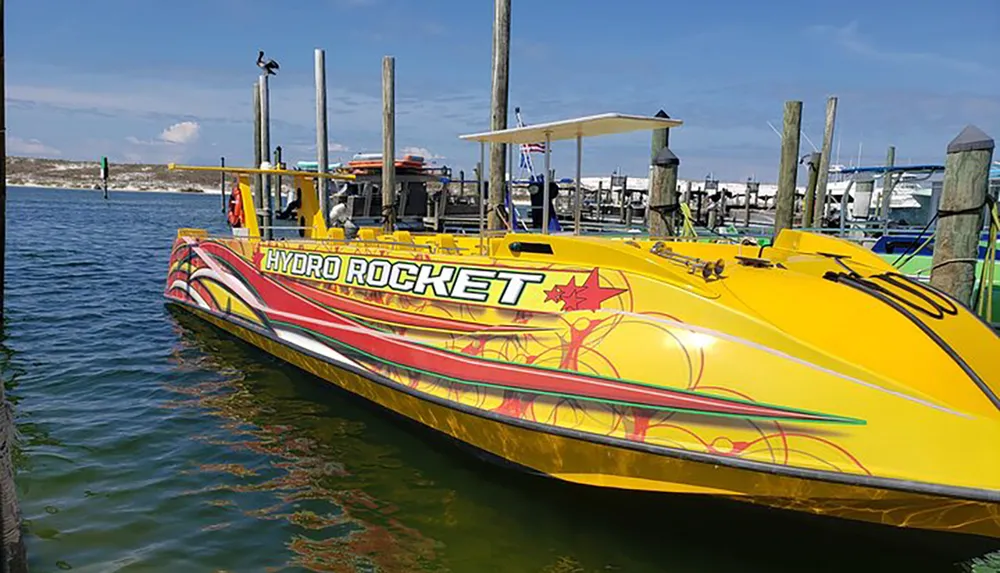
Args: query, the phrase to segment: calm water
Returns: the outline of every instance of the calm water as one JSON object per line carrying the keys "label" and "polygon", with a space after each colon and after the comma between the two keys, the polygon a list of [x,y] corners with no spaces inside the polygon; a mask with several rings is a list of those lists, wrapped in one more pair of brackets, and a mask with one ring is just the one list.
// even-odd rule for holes
{"label": "calm water", "polygon": [[346,395],[231,338],[166,309],[161,296],[169,249],[178,226],[223,230],[219,196],[115,193],[107,203],[95,192],[12,189],[9,197],[7,354],[0,356],[22,436],[18,477],[32,571],[333,571],[340,572],[477,571],[566,573],[866,570],[947,570],[917,544],[888,545],[854,528],[735,505],[608,495],[522,475],[481,462],[467,452]]}

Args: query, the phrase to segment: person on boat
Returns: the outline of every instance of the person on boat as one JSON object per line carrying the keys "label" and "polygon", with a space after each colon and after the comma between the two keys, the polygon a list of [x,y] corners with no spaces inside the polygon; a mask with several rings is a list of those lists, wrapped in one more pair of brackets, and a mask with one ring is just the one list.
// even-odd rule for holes
{"label": "person on boat", "polygon": [[331,209],[329,216],[330,224],[331,228],[336,227],[340,227],[344,229],[345,238],[352,239],[356,236],[358,228],[351,220],[348,210],[347,199],[348,197],[347,188],[346,186],[334,195],[334,205]]}
{"label": "person on boat", "polygon": [[[532,229],[542,229],[542,219],[544,215],[544,197],[541,182],[529,184],[529,190],[531,201],[531,223]],[[558,185],[554,181],[550,181],[548,186],[549,188],[549,230],[560,230],[556,213],[555,204],[555,199],[560,193]]]}
{"label": "person on boat", "polygon": [[301,201],[302,193],[301,189],[296,189],[296,198],[288,204],[284,209],[276,214],[276,218],[282,220],[287,220],[292,219],[297,215],[299,210],[301,207]]}

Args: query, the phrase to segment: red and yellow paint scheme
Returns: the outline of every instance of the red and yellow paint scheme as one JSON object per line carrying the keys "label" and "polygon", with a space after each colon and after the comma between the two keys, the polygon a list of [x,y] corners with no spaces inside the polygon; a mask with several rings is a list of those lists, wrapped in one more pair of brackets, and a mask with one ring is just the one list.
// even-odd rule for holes
{"label": "red and yellow paint scheme", "polygon": [[[168,301],[294,365],[424,425],[519,466],[563,480],[603,487],[728,497],[766,505],[900,526],[1000,538],[1000,361],[1000,342],[995,333],[947,295],[905,279],[871,252],[846,241],[786,229],[771,246],[512,233],[495,236],[391,233],[364,227],[354,241],[324,226],[308,177],[298,176],[310,229],[303,238],[263,241],[255,225],[240,237],[211,237],[199,229],[180,229],[173,248],[165,293]],[[248,184],[241,182],[248,221],[256,221]]]}

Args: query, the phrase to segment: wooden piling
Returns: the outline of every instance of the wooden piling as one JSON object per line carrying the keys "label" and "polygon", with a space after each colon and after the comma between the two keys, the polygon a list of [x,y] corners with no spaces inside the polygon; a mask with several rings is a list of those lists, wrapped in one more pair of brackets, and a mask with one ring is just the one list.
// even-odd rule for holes
{"label": "wooden piling", "polygon": [[883,227],[887,227],[889,218],[891,203],[891,195],[895,185],[895,177],[891,174],[891,170],[894,166],[895,156],[895,146],[889,146],[887,150],[886,163],[886,170],[883,177],[883,185],[879,215],[883,223]]}
{"label": "wooden piling", "polygon": [[[509,81],[509,53],[511,0],[495,0],[495,9],[493,29],[492,64],[491,128],[493,131],[507,129]],[[504,144],[490,143],[490,154],[488,229],[497,230],[504,228],[504,223],[499,214],[499,209],[504,203],[506,151]]]}
{"label": "wooden piling", "polygon": [[[220,173],[220,191],[222,212],[226,213],[227,209],[226,188],[226,175],[225,171]],[[224,170],[225,166],[225,158],[224,156],[220,158],[220,165]]]}
{"label": "wooden piling", "polygon": [[384,56],[382,68],[383,149],[382,190],[382,213],[385,231],[389,233],[393,232],[395,227],[395,211],[394,207],[396,186],[395,173],[395,127],[394,56]]}
{"label": "wooden piling", "polygon": [[[869,202],[874,193],[874,176],[870,173],[859,173],[854,176],[854,182],[855,192],[854,197],[857,205],[860,198],[865,197],[869,197]],[[847,208],[847,203],[843,202],[843,207]],[[867,211],[864,215],[867,216]]]}
{"label": "wooden piling", "polygon": [[[272,202],[273,202],[274,221],[277,222],[277,214],[281,212],[282,208],[282,179],[280,175],[275,175],[273,178],[272,190],[273,196]],[[273,152],[273,165],[275,169],[281,169],[282,157],[282,151],[281,146],[276,146]]]}
{"label": "wooden piling", "polygon": [[[13,414],[13,406],[6,400],[3,384],[0,380],[0,532],[2,536],[0,543],[0,569],[6,573],[26,573],[28,569],[25,548],[22,535],[22,521],[17,496],[12,456],[16,432]],[[6,223],[6,141],[5,92],[5,40],[4,1],[0,0],[0,331],[5,331],[4,312]]]}
{"label": "wooden piling", "polygon": [[597,219],[599,223],[603,221],[603,213],[602,200],[604,192],[603,185],[603,181],[599,179],[598,183],[598,187],[596,204],[597,212]]}
{"label": "wooden piling", "polygon": [[[814,201],[816,201],[819,173],[821,166],[821,153],[812,152],[807,160],[808,176],[808,182],[806,187],[803,208],[803,213],[802,228],[811,228],[814,223]],[[822,217],[815,220],[818,225],[822,227]],[[824,211],[819,210],[820,214]]]}
{"label": "wooden piling", "polygon": [[[271,154],[270,147],[269,95],[269,82],[267,73],[259,76],[261,120],[261,158],[263,162],[269,162]],[[271,193],[272,179],[270,174],[262,174],[261,198],[263,215],[264,238],[269,240],[274,238],[273,222],[275,213],[272,206]]]}
{"label": "wooden piling", "polygon": [[[648,203],[646,221],[650,236],[665,236],[674,234],[675,211],[677,203],[677,173],[680,159],[669,150],[669,128],[653,129],[651,148],[651,156],[652,170],[650,179]],[[664,111],[660,110],[655,116],[659,118],[670,118]],[[665,209],[670,211],[665,214]]]}
{"label": "wooden piling", "polygon": [[835,129],[835,123],[838,100],[837,96],[830,96],[827,101],[824,135],[819,163],[813,216],[811,220],[821,226],[826,214],[827,188],[832,147]]}
{"label": "wooden piling", "polygon": [[[260,89],[259,84],[255,82],[253,88],[254,132],[254,168],[259,168],[262,162],[261,141],[261,106]],[[258,221],[258,227],[263,226],[264,216],[264,208],[265,204],[262,190],[263,186],[261,174],[252,175],[254,203]],[[264,233],[260,233],[263,239]]]}
{"label": "wooden piling", "polygon": [[4,37],[5,33],[4,22],[4,0],[0,0],[0,155],[3,159],[0,163],[0,331],[4,326],[5,286],[6,219],[6,197],[7,193],[6,180],[6,157],[5,72]]}
{"label": "wooden piling", "polygon": [[939,207],[937,229],[934,245],[931,285],[942,290],[965,304],[971,304],[981,231],[984,222],[983,211],[986,204],[990,166],[995,145],[993,139],[976,127],[969,125],[948,145],[943,188]]}
{"label": "wooden piling", "polygon": [[778,187],[776,198],[774,230],[775,238],[784,229],[792,227],[795,203],[795,197],[800,138],[802,101],[786,101],[784,108],[784,116]]}
{"label": "wooden piling", "polygon": [[750,224],[751,186],[751,181],[752,180],[748,179],[745,189],[745,194],[744,201],[745,199],[744,210],[744,226],[749,228]]}

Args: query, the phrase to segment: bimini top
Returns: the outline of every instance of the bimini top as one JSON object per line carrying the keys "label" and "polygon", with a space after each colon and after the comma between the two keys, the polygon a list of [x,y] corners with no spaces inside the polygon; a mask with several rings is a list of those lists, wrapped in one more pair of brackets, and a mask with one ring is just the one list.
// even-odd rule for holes
{"label": "bimini top", "polygon": [[674,119],[613,113],[603,114],[488,132],[460,136],[460,139],[488,143],[527,144],[543,141],[548,137],[550,141],[573,139],[580,137],[586,137],[624,133],[634,131],[676,127],[682,125],[682,121]]}

